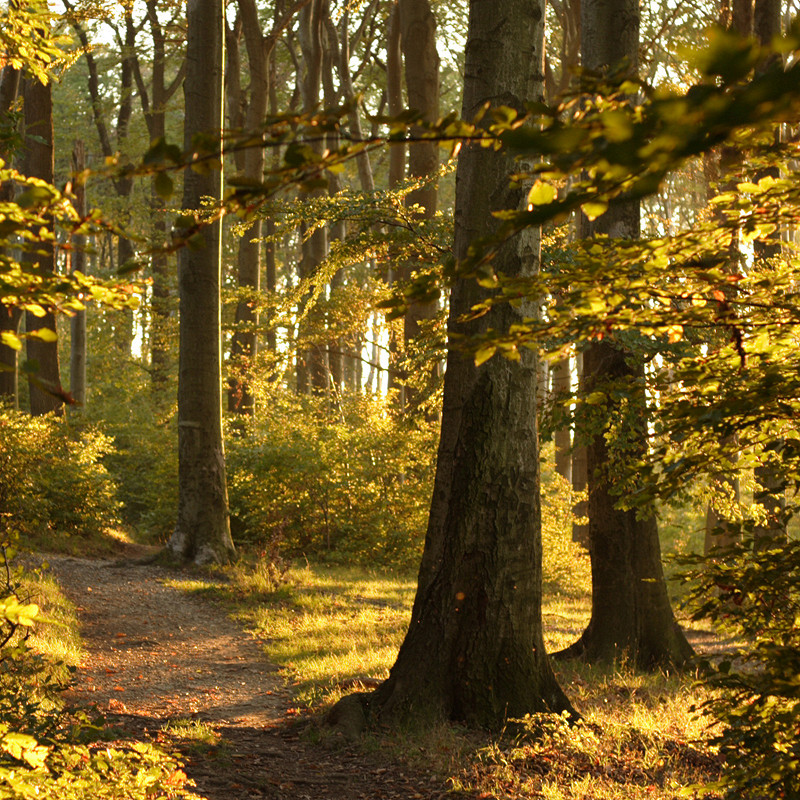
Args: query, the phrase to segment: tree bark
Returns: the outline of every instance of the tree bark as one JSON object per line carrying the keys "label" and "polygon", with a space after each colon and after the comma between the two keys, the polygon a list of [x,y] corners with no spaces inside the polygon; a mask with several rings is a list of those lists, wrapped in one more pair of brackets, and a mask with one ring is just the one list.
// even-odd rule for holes
{"label": "tree bark", "polygon": [[[604,429],[593,433],[587,444],[589,543],[592,568],[592,617],[580,640],[560,655],[607,662],[626,658],[642,668],[682,665],[693,652],[674,619],[663,574],[657,524],[653,508],[625,510],[618,508],[619,494],[615,491],[614,464],[621,456],[609,444],[616,438],[627,453],[643,453],[647,446],[647,427],[643,393],[644,377],[643,362],[610,337],[590,342],[583,355],[583,393],[597,391],[610,384],[629,387],[629,395],[640,398],[624,408],[618,400],[607,401]],[[597,71],[625,66],[632,75],[638,72],[639,0],[582,0],[582,51],[584,68]],[[603,233],[613,238],[636,239],[640,231],[639,201],[624,201],[613,207],[594,223],[582,218],[581,238]]]}
{"label": "tree bark", "polygon": [[[476,368],[472,356],[451,344],[447,358],[441,435],[432,504],[411,624],[388,680],[375,691],[371,702],[381,714],[439,715],[478,726],[500,728],[506,719],[532,712],[569,710],[569,704],[557,683],[544,650],[541,616],[541,545],[536,407],[537,375],[535,354],[526,349],[519,363],[497,357]],[[542,95],[544,4],[521,0],[499,0],[493,4],[472,0],[467,44],[463,117],[471,119],[485,101],[523,108],[524,102]],[[518,207],[523,191],[509,187],[509,176],[516,164],[505,154],[469,145],[462,152],[457,171],[455,252],[464,259],[470,242],[493,229],[492,211]],[[487,293],[470,280],[460,279],[452,289],[449,333],[469,336],[490,326],[501,331],[534,309],[500,305],[480,321],[464,324],[458,318]],[[538,234],[533,241],[509,241],[497,256],[498,269],[509,276],[529,274],[538,267]]]}
{"label": "tree bark", "polygon": [[[0,74],[0,133],[11,138],[13,134],[13,121],[9,113],[17,99],[20,87],[20,71],[6,64]],[[0,343],[0,402],[4,401],[18,408],[18,350]],[[0,303],[0,332],[5,331],[18,335],[22,313],[20,309]],[[0,201],[10,201],[13,197],[14,187],[12,181],[0,185]],[[0,150],[0,157],[4,162],[9,163],[11,153]]]}
{"label": "tree bark", "polygon": [[[178,557],[198,564],[230,562],[236,554],[230,532],[222,424],[220,285],[221,269],[220,223],[200,225],[201,246],[183,248],[179,257],[180,335],[178,406],[179,466],[179,495],[177,523],[167,548]],[[221,130],[223,0],[189,0],[187,8],[187,72],[184,86],[185,102],[184,147],[189,153],[194,148],[193,137],[197,134],[220,136]],[[216,168],[201,173],[188,168],[185,172],[182,208],[199,218],[202,197],[221,198],[221,158]]]}
{"label": "tree bark", "polygon": [[[51,87],[43,84],[34,78],[27,78],[25,82],[23,95],[25,136],[21,172],[29,177],[36,177],[52,185],[54,177],[53,121]],[[29,380],[30,413],[35,416],[61,410],[63,405],[57,341],[46,341],[36,337],[29,337],[26,342],[27,361],[33,373]],[[52,242],[44,241],[37,244],[38,253],[25,253],[24,257],[34,270],[44,275],[51,275],[54,271],[54,251]],[[41,318],[30,312],[25,313],[25,326],[28,334],[40,329],[46,329],[56,334],[56,321],[54,312],[49,311]]]}
{"label": "tree bark", "polygon": [[[438,115],[439,97],[439,58],[436,46],[436,20],[428,0],[399,0],[398,5],[408,104],[410,108],[420,113],[425,121],[435,121]],[[438,315],[438,301],[421,302],[412,301],[404,317],[404,346],[407,358],[413,342]],[[438,168],[438,146],[436,141],[422,141],[413,142],[408,149],[408,177],[423,179],[433,176]],[[437,183],[429,181],[406,196],[406,205],[410,208],[417,206],[422,210],[416,215],[419,220],[432,219],[436,214],[438,191]],[[418,404],[420,399],[413,387],[404,382],[402,387],[401,408],[412,411]],[[402,264],[400,270],[403,279],[410,279],[413,272],[413,264]],[[430,384],[434,383],[440,375],[440,365],[436,363],[430,366]],[[412,134],[419,131],[412,128]]]}
{"label": "tree bark", "polygon": [[[74,313],[70,321],[70,394],[80,409],[84,409],[86,405],[87,390],[86,379],[87,353],[87,330],[86,309]],[[76,234],[72,238],[71,271],[87,274],[86,246],[86,238],[84,234]],[[77,140],[74,145],[72,167],[75,174],[85,171],[85,148],[82,140]],[[75,210],[82,219],[87,215],[86,193],[84,184],[80,184],[75,187]]]}

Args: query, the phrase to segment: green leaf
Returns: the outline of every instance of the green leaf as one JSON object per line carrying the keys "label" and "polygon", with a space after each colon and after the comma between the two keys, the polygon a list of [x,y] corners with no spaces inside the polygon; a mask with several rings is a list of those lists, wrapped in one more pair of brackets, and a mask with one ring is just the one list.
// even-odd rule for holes
{"label": "green leaf", "polygon": [[154,178],[153,183],[155,190],[162,199],[167,200],[171,197],[174,191],[174,183],[170,176],[164,172],[157,172]]}

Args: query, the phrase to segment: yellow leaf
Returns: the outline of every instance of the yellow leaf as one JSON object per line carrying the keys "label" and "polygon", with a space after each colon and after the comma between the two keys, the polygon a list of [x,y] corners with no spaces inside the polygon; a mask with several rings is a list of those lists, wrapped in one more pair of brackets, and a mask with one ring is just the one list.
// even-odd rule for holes
{"label": "yellow leaf", "polygon": [[495,345],[489,345],[480,349],[476,352],[474,362],[476,366],[480,366],[491,358],[495,353],[497,349]]}
{"label": "yellow leaf", "polygon": [[528,193],[527,202],[528,206],[536,206],[548,204],[554,201],[557,196],[557,190],[552,184],[548,184],[537,180]]}
{"label": "yellow leaf", "polygon": [[584,213],[589,220],[592,221],[601,216],[608,210],[608,203],[603,201],[594,201],[585,203],[581,207]]}
{"label": "yellow leaf", "polygon": [[22,341],[17,335],[9,331],[3,331],[0,334],[0,341],[5,346],[17,351],[22,350]]}

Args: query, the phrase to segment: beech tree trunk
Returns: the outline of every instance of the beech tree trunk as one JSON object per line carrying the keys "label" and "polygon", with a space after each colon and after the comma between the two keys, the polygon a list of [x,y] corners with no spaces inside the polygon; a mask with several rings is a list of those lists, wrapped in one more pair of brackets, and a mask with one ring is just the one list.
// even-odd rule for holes
{"label": "beech tree trunk", "polygon": [[[74,313],[70,321],[70,393],[74,401],[82,409],[86,407],[87,328],[86,309]],[[71,271],[87,274],[86,244],[85,234],[76,234],[72,238]],[[85,149],[83,141],[77,140],[74,145],[72,167],[74,173],[81,173],[85,168]],[[87,213],[85,185],[75,185],[75,208],[80,217],[85,217]]]}
{"label": "beech tree trunk", "polygon": [[[179,497],[177,523],[167,548],[179,558],[199,564],[229,562],[236,556],[230,532],[222,424],[220,287],[221,269],[220,224],[201,224],[202,247],[185,247],[179,255],[180,340],[178,401],[179,467]],[[184,148],[191,153],[194,134],[219,135],[221,130],[223,0],[189,0],[187,8],[187,72],[184,86],[185,104]],[[221,160],[217,168],[202,174],[187,168],[184,178],[183,209],[199,217],[202,197],[219,198],[221,193]]]}
{"label": "beech tree trunk", "polygon": [[[674,619],[663,574],[656,517],[652,508],[624,510],[617,507],[621,498],[615,490],[614,467],[622,453],[643,453],[647,445],[646,412],[643,399],[644,371],[643,361],[609,337],[590,342],[583,354],[583,392],[595,392],[610,384],[629,388],[627,394],[634,399],[625,407],[617,400],[607,401],[605,427],[588,440],[586,450],[588,492],[589,544],[592,568],[592,617],[580,640],[559,655],[579,657],[589,661],[613,661],[625,658],[644,668],[684,664],[693,652]],[[584,68],[597,71],[625,66],[635,76],[638,66],[639,0],[582,0],[582,51]],[[593,224],[582,217],[580,238],[604,233],[613,238],[635,239],[640,233],[639,201],[623,201],[613,206]],[[613,441],[625,449],[621,451],[611,446]]]}
{"label": "beech tree trunk", "polygon": [[[428,0],[398,0],[398,6],[408,105],[410,109],[420,112],[425,121],[433,121],[438,117],[439,95],[439,58],[436,46],[436,20]],[[436,319],[438,312],[438,301],[421,302],[415,301],[410,303],[404,318],[404,345],[407,357],[413,341],[423,333],[425,325]],[[408,147],[408,178],[424,178],[434,175],[438,167],[438,144],[434,141],[416,141]],[[417,206],[421,209],[416,216],[421,220],[432,219],[436,214],[438,190],[437,182],[429,182],[407,194],[406,205],[410,208]],[[400,407],[412,411],[419,401],[414,388],[406,383],[402,386]],[[405,279],[411,278],[414,264],[403,264],[400,275]],[[430,366],[430,381],[432,385],[440,373],[440,365],[436,363]]]}
{"label": "beech tree trunk", "polygon": [[[375,692],[370,701],[383,716],[406,712],[417,716],[440,715],[478,726],[500,728],[507,718],[531,712],[569,710],[569,704],[557,683],[544,650],[541,615],[541,550],[537,428],[536,423],[537,368],[535,355],[527,349],[518,363],[496,357],[476,368],[472,356],[453,346],[447,356],[441,436],[430,516],[411,623],[389,678]],[[470,120],[485,101],[517,107],[542,95],[544,3],[521,0],[499,0],[493,4],[472,0],[467,44],[463,116]],[[463,259],[471,241],[492,231],[494,210],[519,207],[523,192],[509,187],[509,176],[516,164],[505,154],[467,145],[462,152],[457,171],[455,253]],[[502,304],[480,321],[464,325],[458,317],[487,294],[472,280],[461,280],[452,288],[449,327],[451,334],[473,334],[490,326],[501,331],[533,310]],[[507,243],[497,258],[497,268],[509,276],[529,274],[538,267],[538,234],[533,243],[520,240]]]}
{"label": "beech tree trunk", "polygon": [[[56,334],[56,321],[54,312],[47,312],[42,318],[26,311],[25,322],[27,334],[42,329],[51,331],[53,335],[50,342],[34,336],[26,340],[26,351],[28,363],[33,373],[29,379],[30,413],[35,416],[61,410],[63,405]],[[34,78],[26,78],[23,92],[25,136],[21,172],[29,177],[36,177],[52,185],[54,177],[53,121],[51,87],[43,84]],[[25,260],[34,265],[32,269],[43,274],[52,274],[54,270],[54,252],[52,242],[41,242],[36,246],[40,253],[25,253]]]}
{"label": "beech tree trunk", "polygon": [[[0,74],[0,132],[10,140],[13,129],[13,119],[8,115],[17,98],[20,86],[20,71],[7,64]],[[18,353],[16,349],[6,346],[0,340],[0,401],[18,407]],[[0,303],[0,331],[7,331],[15,335],[18,334],[22,313],[20,309]],[[0,201],[9,201],[13,198],[14,186],[10,181],[0,185]],[[9,153],[0,151],[0,156],[7,164],[9,160]]]}

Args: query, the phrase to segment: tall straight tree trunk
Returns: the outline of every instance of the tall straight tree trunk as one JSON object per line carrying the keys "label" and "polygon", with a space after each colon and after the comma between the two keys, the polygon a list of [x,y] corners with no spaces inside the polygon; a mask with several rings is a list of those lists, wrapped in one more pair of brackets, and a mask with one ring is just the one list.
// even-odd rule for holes
{"label": "tall straight tree trunk", "polygon": [[[407,712],[420,717],[439,715],[479,726],[500,728],[506,719],[538,711],[560,711],[570,707],[552,672],[542,640],[540,507],[536,415],[537,369],[535,354],[526,349],[518,363],[498,357],[476,367],[472,357],[455,345],[448,350],[441,435],[431,509],[411,624],[389,677],[372,695],[372,704],[384,715]],[[463,117],[471,119],[486,101],[523,109],[525,101],[542,96],[544,3],[525,0],[471,1],[466,57]],[[492,211],[519,207],[524,192],[508,184],[516,163],[505,154],[474,146],[463,148],[457,171],[455,257],[463,259],[472,240],[490,233],[495,226]],[[504,330],[535,310],[502,304],[480,320],[464,324],[459,317],[487,294],[472,280],[461,279],[451,292],[449,334],[470,335],[490,328]],[[497,256],[497,269],[510,277],[526,275],[537,268],[538,233],[534,242],[510,241]]]}
{"label": "tall straight tree trunk", "polygon": [[[87,328],[86,309],[74,313],[70,321],[70,393],[74,401],[82,410],[86,405],[87,390],[86,381],[87,351]],[[86,235],[77,234],[72,237],[71,272],[87,273],[86,244]],[[86,169],[84,141],[78,140],[74,144],[72,167],[74,173],[81,173]],[[82,219],[87,215],[86,192],[82,183],[75,187],[75,209]]]}
{"label": "tall straight tree trunk", "polygon": [[[20,87],[20,71],[7,64],[0,73],[0,132],[10,140],[13,134],[14,120],[9,113],[17,99]],[[18,351],[0,342],[0,402],[7,402],[16,407],[18,406]],[[18,334],[23,311],[14,306],[6,306],[0,302],[0,332],[6,331],[14,335]],[[14,186],[10,181],[0,185],[0,201],[7,202],[13,200]],[[0,151],[0,157],[4,162],[9,163],[9,152]]]}
{"label": "tall straight tree trunk", "polygon": [[[620,437],[631,450],[643,453],[647,446],[647,429],[643,395],[644,367],[642,360],[609,337],[589,343],[583,354],[583,392],[593,392],[608,384],[630,387],[629,396],[640,397],[625,408],[617,401],[608,401],[605,428],[587,441],[589,542],[592,570],[592,617],[580,640],[561,654],[591,661],[610,661],[627,658],[639,666],[681,665],[693,652],[674,619],[663,574],[657,523],[653,508],[623,510],[617,507],[621,497],[615,493],[613,472],[619,455],[609,447],[613,437]],[[582,42],[583,68],[596,71],[624,66],[635,76],[638,66],[639,0],[582,0]],[[603,233],[613,238],[636,239],[641,231],[639,201],[624,201],[613,207],[593,224],[582,218],[581,238]]]}
{"label": "tall straight tree trunk", "polygon": [[[439,58],[436,46],[436,20],[428,0],[398,0],[398,5],[408,104],[410,108],[419,112],[425,121],[435,121],[438,115],[439,97]],[[404,318],[404,345],[407,357],[413,343],[438,314],[437,301],[421,302],[415,301],[410,303]],[[436,141],[422,141],[413,142],[408,149],[408,177],[424,179],[434,175],[438,168],[438,146]],[[417,215],[420,220],[432,219],[436,215],[438,188],[435,182],[429,182],[406,195],[407,207],[417,206],[421,209]],[[411,410],[419,403],[414,390],[407,382],[402,389],[401,407]],[[434,381],[439,375],[440,364],[436,363],[430,366],[430,382]],[[411,278],[413,266],[405,263],[402,267],[402,278]]]}
{"label": "tall straight tree trunk", "polygon": [[[323,28],[328,0],[311,0],[299,13],[299,40],[303,58],[303,73],[301,82],[303,105],[303,111],[308,114],[317,112],[320,99],[323,53]],[[326,350],[320,340],[324,320],[319,312],[319,304],[312,299],[312,292],[308,291],[303,304],[314,303],[313,307],[305,309],[305,315],[298,327],[298,336],[301,343],[297,355],[297,389],[299,393],[324,392],[328,384],[328,371],[326,361]],[[300,226],[301,254],[299,269],[299,279],[314,282],[320,266],[328,254],[327,230],[324,225],[312,229],[304,221]],[[300,192],[298,199],[301,203],[307,198],[320,197],[325,193],[324,188]],[[310,144],[317,152],[322,152],[323,142],[315,141]]]}
{"label": "tall straight tree trunk", "polygon": [[[26,330],[29,335],[38,330],[50,331],[51,335],[46,339],[34,336],[27,339],[26,348],[28,362],[34,374],[29,379],[30,409],[32,415],[37,416],[62,409],[63,404],[60,377],[55,314],[48,311],[42,318],[26,311],[25,320]],[[36,177],[52,185],[54,177],[53,121],[51,87],[29,76],[25,81],[23,97],[25,136],[21,171],[29,177]],[[52,242],[42,242],[37,245],[40,254],[25,254],[25,260],[34,265],[34,270],[46,276],[54,272],[54,254]]]}
{"label": "tall straight tree trunk", "polygon": [[[389,117],[397,117],[403,110],[401,30],[399,15],[399,1],[395,0],[390,13],[386,42],[387,58],[387,99]],[[395,322],[389,329],[389,357],[388,390],[397,400],[398,409],[403,412],[404,388],[400,373],[403,350],[402,334]],[[406,150],[404,143],[398,142],[390,145],[389,154],[389,175],[388,188],[393,191],[404,181]],[[391,266],[391,257],[387,282],[390,286],[398,276],[398,270]]]}
{"label": "tall straight tree trunk", "polygon": [[[222,422],[220,287],[221,277],[221,225],[217,223],[201,225],[202,247],[184,248],[179,256],[180,338],[178,402],[179,468],[179,495],[177,523],[167,548],[179,558],[199,564],[230,562],[236,554],[230,532]],[[191,153],[194,135],[220,135],[222,127],[223,0],[189,0],[187,8],[187,72],[184,86],[185,102],[184,148]],[[182,209],[200,219],[202,198],[221,198],[221,158],[217,168],[201,173],[189,169],[185,171]]]}

